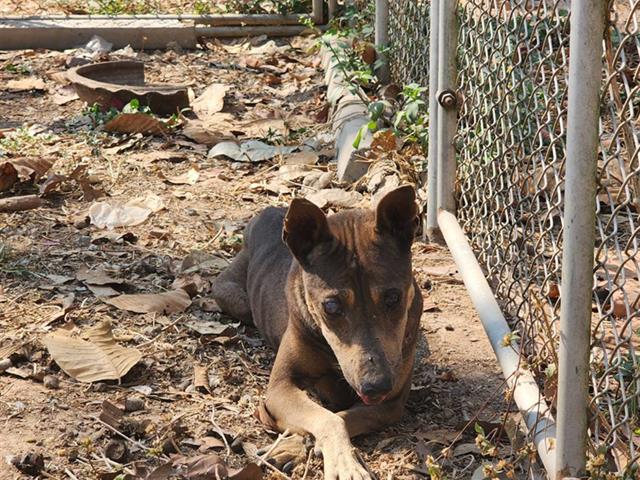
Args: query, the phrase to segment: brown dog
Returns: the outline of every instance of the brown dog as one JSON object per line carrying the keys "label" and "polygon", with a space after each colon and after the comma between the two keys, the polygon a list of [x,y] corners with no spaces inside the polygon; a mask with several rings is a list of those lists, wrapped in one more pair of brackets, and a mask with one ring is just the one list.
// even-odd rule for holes
{"label": "brown dog", "polygon": [[[422,308],[421,293],[413,277],[410,251],[417,223],[417,211],[414,188],[403,186],[385,195],[374,210],[353,209],[328,216],[308,200],[294,199],[288,209],[268,208],[250,222],[245,231],[243,249],[228,269],[217,278],[213,287],[214,297],[225,312],[248,323],[253,323],[277,352],[266,395],[265,406],[279,429],[313,436],[324,457],[325,478],[342,480],[369,479],[370,475],[357,459],[350,441],[351,437],[382,428],[400,419],[410,388],[416,340]],[[323,404],[310,399],[309,392]]]}

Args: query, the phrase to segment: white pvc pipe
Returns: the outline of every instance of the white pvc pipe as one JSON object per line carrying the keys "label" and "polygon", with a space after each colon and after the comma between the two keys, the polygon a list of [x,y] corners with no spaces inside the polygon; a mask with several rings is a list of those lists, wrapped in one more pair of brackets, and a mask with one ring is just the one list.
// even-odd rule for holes
{"label": "white pvc pipe", "polygon": [[557,418],[558,422],[557,465],[556,477],[581,476],[585,473],[589,382],[589,362],[595,235],[597,158],[598,154],[599,94],[602,81],[602,63],[605,2],[601,0],[582,0],[572,3],[571,16],[567,135],[567,153],[565,191],[564,229],[561,296]]}
{"label": "white pvc pipe", "polygon": [[438,214],[439,226],[455,262],[494,351],[507,382],[513,393],[513,398],[521,413],[536,446],[539,455],[546,470],[550,476],[555,472],[555,425],[548,406],[533,377],[529,371],[520,368],[520,356],[516,345],[507,346],[503,343],[506,337],[512,333],[471,248],[454,214],[441,210]]}
{"label": "white pvc pipe", "polygon": [[441,236],[438,229],[437,220],[438,205],[437,204],[437,167],[438,159],[437,150],[438,100],[437,102],[439,64],[438,60],[439,48],[438,44],[439,36],[438,32],[439,20],[439,10],[440,0],[431,0],[430,13],[429,88],[429,135],[427,181],[427,198],[426,233],[430,242],[441,242]]}

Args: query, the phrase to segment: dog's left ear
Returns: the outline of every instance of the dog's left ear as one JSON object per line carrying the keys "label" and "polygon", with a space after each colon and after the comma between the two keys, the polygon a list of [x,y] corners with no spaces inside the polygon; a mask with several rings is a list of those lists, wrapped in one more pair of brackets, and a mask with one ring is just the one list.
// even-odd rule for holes
{"label": "dog's left ear", "polygon": [[318,246],[332,240],[332,236],[330,232],[326,216],[322,210],[311,202],[305,199],[295,198],[292,201],[285,217],[282,236],[283,240],[287,245],[292,253],[303,266],[308,265],[310,253]]}
{"label": "dog's left ear", "polygon": [[409,248],[413,241],[418,224],[418,208],[416,202],[416,194],[412,185],[404,185],[393,190],[386,194],[379,202],[376,208],[376,230],[381,233],[385,233],[390,234],[396,238],[402,247]]}

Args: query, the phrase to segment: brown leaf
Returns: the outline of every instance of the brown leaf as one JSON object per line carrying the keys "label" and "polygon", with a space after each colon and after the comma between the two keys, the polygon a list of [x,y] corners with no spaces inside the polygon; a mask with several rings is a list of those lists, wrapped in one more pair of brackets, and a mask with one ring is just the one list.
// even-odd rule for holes
{"label": "brown leaf", "polygon": [[144,135],[164,135],[168,133],[168,128],[161,122],[157,119],[149,115],[142,113],[121,113],[104,125],[104,130],[111,133],[116,133],[131,134],[140,133]]}
{"label": "brown leaf", "polygon": [[85,178],[78,178],[77,181],[83,193],[83,201],[90,202],[106,196],[105,190],[94,188],[89,180]]}
{"label": "brown leaf", "polygon": [[398,147],[398,140],[393,131],[394,130],[388,129],[374,133],[370,149],[375,150],[380,150],[384,152],[388,152],[397,151]]}
{"label": "brown leaf", "polygon": [[194,379],[193,384],[196,389],[200,391],[204,390],[211,393],[207,367],[205,366],[194,364]]}
{"label": "brown leaf", "polygon": [[84,282],[89,284],[98,285],[121,284],[125,283],[123,280],[114,278],[107,274],[103,267],[100,267],[94,270],[89,270],[86,266],[82,266],[76,274],[76,279]]}
{"label": "brown leaf", "polygon": [[182,312],[191,305],[191,300],[189,296],[184,290],[179,289],[177,290],[154,294],[143,294],[121,295],[113,298],[103,299],[103,301],[120,309],[138,313],[149,313],[153,312],[165,314],[165,315]]}
{"label": "brown leaf", "polygon": [[264,138],[272,134],[276,134],[286,136],[287,134],[287,128],[283,119],[268,118],[264,119],[253,120],[242,124],[232,130],[235,133],[241,133],[248,138]]}
{"label": "brown leaf", "polygon": [[264,477],[261,468],[255,463],[250,463],[240,469],[229,470],[229,480],[260,480]]}
{"label": "brown leaf", "polygon": [[307,196],[307,199],[316,205],[321,208],[327,207],[350,208],[354,207],[362,201],[363,197],[359,192],[353,191],[347,191],[336,188],[332,189],[322,189]]}
{"label": "brown leaf", "polygon": [[68,180],[68,176],[53,173],[48,176],[45,182],[41,184],[39,189],[40,195],[45,195],[57,189],[59,185]]}
{"label": "brown leaf", "polygon": [[223,109],[224,105],[224,98],[229,88],[227,85],[221,84],[212,84],[207,87],[201,95],[192,102],[192,110],[201,118],[211,116]]}
{"label": "brown leaf", "polygon": [[167,177],[165,175],[164,179],[169,183],[177,185],[195,185],[199,178],[200,174],[197,169],[192,168],[184,173],[179,175]]}
{"label": "brown leaf", "polygon": [[189,457],[179,456],[173,459],[173,466],[180,468],[182,475],[189,480],[208,480],[218,478],[227,478],[227,467],[217,454],[208,454]]}
{"label": "brown leaf", "polygon": [[5,83],[3,89],[6,90],[17,92],[35,90],[45,90],[46,86],[44,81],[40,78],[36,77],[25,77],[25,78],[10,80]]}
{"label": "brown leaf", "polygon": [[117,344],[113,336],[111,323],[108,319],[87,332],[88,340],[72,337],[65,331],[61,330],[46,335],[42,340],[53,359],[65,373],[77,380],[83,382],[93,382],[103,380],[120,380],[141,358],[141,354],[136,348],[126,348]]}
{"label": "brown leaf", "polygon": [[213,146],[221,142],[235,139],[234,135],[220,126],[199,120],[188,120],[184,125],[182,131],[183,135],[200,144],[208,146]]}
{"label": "brown leaf", "polygon": [[19,181],[30,181],[35,182],[47,172],[52,166],[55,161],[44,158],[38,158],[22,157],[0,161],[0,191],[6,191]]}

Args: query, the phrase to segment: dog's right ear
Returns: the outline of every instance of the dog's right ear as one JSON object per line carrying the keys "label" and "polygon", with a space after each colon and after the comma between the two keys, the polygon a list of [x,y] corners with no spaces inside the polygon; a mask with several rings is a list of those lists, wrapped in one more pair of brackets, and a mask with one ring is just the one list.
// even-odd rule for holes
{"label": "dog's right ear", "polygon": [[303,266],[309,263],[309,255],[315,247],[323,243],[330,241],[332,237],[328,227],[327,218],[323,211],[313,203],[305,199],[295,198],[291,203],[285,217],[282,236],[283,240],[287,245],[294,256]]}

